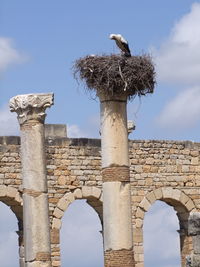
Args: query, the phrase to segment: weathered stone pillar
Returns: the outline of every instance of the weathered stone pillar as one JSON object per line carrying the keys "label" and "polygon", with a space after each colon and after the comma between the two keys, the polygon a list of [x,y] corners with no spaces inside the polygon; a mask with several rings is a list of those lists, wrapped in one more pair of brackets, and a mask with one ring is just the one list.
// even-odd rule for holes
{"label": "weathered stone pillar", "polygon": [[21,267],[25,267],[24,251],[23,236],[23,231],[19,231],[21,230],[15,232],[18,234],[18,238],[19,252],[19,266]]}
{"label": "weathered stone pillar", "polygon": [[21,136],[21,152],[22,168],[23,190],[23,218],[24,236],[25,258],[25,267],[51,267],[50,235],[49,214],[48,200],[45,157],[44,136],[44,131],[45,109],[53,104],[53,96],[52,92],[47,94],[35,94],[19,95],[10,99],[10,111],[18,113],[18,120],[20,124]]}
{"label": "weathered stone pillar", "polygon": [[128,140],[127,121],[127,113],[126,109],[127,103],[127,96],[107,96],[103,95],[99,95],[101,103],[101,126],[102,168],[103,190],[103,223],[104,245],[105,267],[133,267],[134,265],[132,245],[132,234],[131,211],[129,164]]}
{"label": "weathered stone pillar", "polygon": [[[193,253],[190,255],[191,261],[191,266],[193,267],[199,267],[200,265],[200,213],[196,212],[191,214],[190,213],[188,224],[188,233],[191,237],[192,236],[193,249]],[[185,266],[190,266],[189,264]]]}

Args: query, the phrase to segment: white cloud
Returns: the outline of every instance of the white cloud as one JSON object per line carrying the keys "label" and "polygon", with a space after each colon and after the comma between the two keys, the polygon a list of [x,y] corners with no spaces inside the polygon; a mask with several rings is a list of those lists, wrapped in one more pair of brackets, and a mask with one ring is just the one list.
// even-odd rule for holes
{"label": "white cloud", "polygon": [[193,87],[188,89],[181,92],[165,106],[163,110],[157,119],[158,124],[162,127],[164,128],[168,128],[173,127],[173,129],[181,129],[189,127],[200,121],[200,87]]}
{"label": "white cloud", "polygon": [[13,42],[10,38],[0,37],[0,73],[6,70],[9,66],[13,64],[25,62],[23,61],[26,60],[26,56],[23,54],[17,51],[13,46]]}
{"label": "white cloud", "polygon": [[17,114],[15,113],[11,113],[7,105],[5,105],[0,108],[0,136],[4,136],[19,135],[19,127],[17,119]]}
{"label": "white cloud", "polygon": [[68,137],[75,138],[99,138],[100,124],[99,114],[94,114],[87,118],[83,128],[80,128],[80,126],[75,124],[69,125],[67,125],[67,133]]}
{"label": "white cloud", "polygon": [[200,55],[199,51],[200,43],[200,3],[194,3],[191,7],[190,12],[182,17],[176,24],[172,30],[170,35],[166,41],[158,51],[154,50],[158,81],[161,82],[167,82],[173,84],[173,88],[177,84],[181,85],[183,90],[166,104],[159,115],[156,119],[157,124],[162,127],[167,129],[180,130],[191,126],[195,126],[195,123],[199,122],[200,112]]}
{"label": "white cloud", "polygon": [[86,133],[85,133],[81,130],[79,126],[74,124],[75,125],[67,125],[67,133],[68,137],[75,138],[86,137]]}
{"label": "white cloud", "polygon": [[183,16],[179,22],[177,22],[171,33],[169,37],[159,50],[152,50],[155,55],[156,66],[158,79],[159,81],[172,82],[183,84],[195,84],[200,82],[200,55],[199,51],[200,43],[200,3],[194,3],[191,8],[191,12]]}

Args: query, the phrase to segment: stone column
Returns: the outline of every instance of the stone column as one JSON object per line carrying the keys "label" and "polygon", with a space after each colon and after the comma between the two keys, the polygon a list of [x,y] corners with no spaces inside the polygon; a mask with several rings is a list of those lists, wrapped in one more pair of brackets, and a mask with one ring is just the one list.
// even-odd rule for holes
{"label": "stone column", "polygon": [[52,92],[47,94],[35,94],[19,95],[10,99],[10,111],[18,113],[18,120],[20,124],[21,138],[21,152],[22,168],[23,190],[23,217],[24,237],[25,259],[25,267],[51,267],[50,234],[49,213],[47,185],[45,156],[44,135],[44,130],[45,110],[53,104],[53,96]]}
{"label": "stone column", "polygon": [[24,251],[23,236],[23,231],[17,231],[16,233],[18,234],[18,238],[19,250],[19,266],[21,267],[25,267]]}
{"label": "stone column", "polygon": [[112,96],[99,95],[101,103],[101,133],[102,165],[103,193],[103,223],[104,245],[105,267],[134,267],[132,244],[131,202],[130,193],[129,159],[127,121],[127,113],[126,109],[127,103],[127,96],[122,96],[118,97]]}
{"label": "stone column", "polygon": [[[190,214],[188,224],[188,233],[191,237],[192,235],[193,253],[188,257],[187,258],[187,264],[189,264],[185,266],[198,267],[200,266],[200,214],[199,212],[195,212]],[[189,265],[190,263],[191,261],[191,265]]]}

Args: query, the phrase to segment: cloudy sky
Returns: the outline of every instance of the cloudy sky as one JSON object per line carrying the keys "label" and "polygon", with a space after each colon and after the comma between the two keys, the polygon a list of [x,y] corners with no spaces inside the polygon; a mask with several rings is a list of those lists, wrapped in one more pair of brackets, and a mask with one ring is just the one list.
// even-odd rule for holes
{"label": "cloudy sky", "polygon": [[[140,100],[136,99],[128,105],[128,118],[136,123],[136,129],[131,136],[132,139],[166,139],[199,141],[200,123],[200,55],[199,51],[200,43],[200,2],[189,0],[148,1],[126,0],[104,0],[98,1],[90,0],[56,1],[48,0],[21,1],[1,0],[0,9],[0,86],[1,93],[0,102],[0,135],[18,135],[18,127],[15,114],[11,114],[8,109],[8,102],[10,98],[18,94],[37,92],[55,92],[55,105],[48,112],[47,123],[67,123],[69,137],[94,137],[99,138],[99,103],[90,95],[86,93],[82,85],[78,85],[73,77],[72,70],[73,62],[77,59],[88,54],[119,53],[114,42],[108,39],[109,33],[121,33],[128,41],[133,54],[151,53],[156,66],[157,78],[157,83],[154,94],[145,97]],[[98,234],[100,226],[96,214],[82,202],[73,205],[64,218],[62,231],[71,244],[70,234],[80,231],[80,223],[75,226],[74,222],[84,220],[81,224],[83,233],[79,234],[92,252],[84,264],[78,257],[76,264],[69,260],[73,252],[65,253],[70,247],[62,240],[63,266],[76,267],[85,267],[102,266],[102,256],[101,251],[102,241]],[[160,253],[160,248],[150,249],[149,241],[153,242],[152,230],[145,226],[145,267],[180,267],[178,251],[174,249],[168,249],[168,254]],[[171,219],[158,238],[164,235],[178,245],[176,232],[178,225],[172,209],[159,203],[146,215],[145,220],[156,221],[156,230],[161,229],[163,223],[159,221],[158,213]],[[7,239],[5,247],[0,244],[0,257],[9,251],[13,251],[15,222],[9,210],[7,220],[14,223],[7,231]],[[14,255],[3,267],[13,267],[17,266]],[[5,228],[1,227],[1,242],[5,243]],[[80,243],[77,236],[74,243],[75,248]],[[0,213],[7,214],[4,205]],[[1,225],[5,225],[5,220],[1,220]],[[96,225],[97,236],[93,232]],[[91,250],[96,245],[96,250]],[[76,209],[83,212],[75,212]],[[163,252],[167,248],[163,246]]]}

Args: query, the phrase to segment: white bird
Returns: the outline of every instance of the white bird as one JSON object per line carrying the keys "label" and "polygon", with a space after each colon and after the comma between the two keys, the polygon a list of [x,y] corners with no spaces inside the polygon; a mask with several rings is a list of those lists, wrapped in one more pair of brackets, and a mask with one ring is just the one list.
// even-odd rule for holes
{"label": "white bird", "polygon": [[117,45],[120,49],[124,56],[131,57],[131,53],[129,47],[128,42],[123,38],[121,34],[110,34],[110,39],[115,40],[115,41]]}

